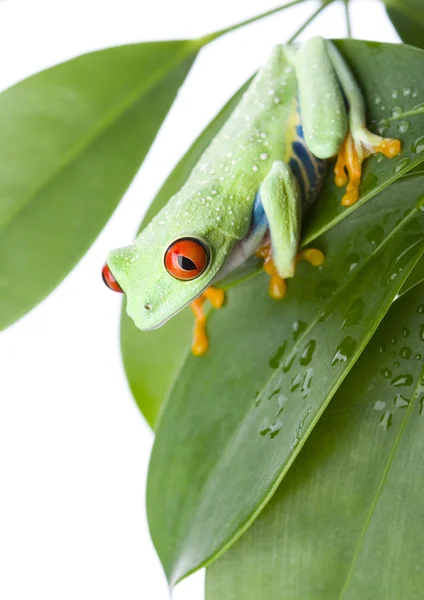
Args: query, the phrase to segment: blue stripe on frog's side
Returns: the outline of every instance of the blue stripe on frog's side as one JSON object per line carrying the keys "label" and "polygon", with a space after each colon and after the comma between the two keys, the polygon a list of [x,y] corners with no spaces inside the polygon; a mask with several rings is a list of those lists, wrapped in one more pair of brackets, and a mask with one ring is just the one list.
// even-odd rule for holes
{"label": "blue stripe on frog's side", "polygon": [[292,143],[292,155],[289,160],[289,165],[298,181],[300,189],[302,201],[302,212],[305,213],[310,206],[316,201],[324,179],[327,169],[327,161],[318,159],[311,153],[306,144],[304,137],[303,129],[301,124],[297,124],[295,132],[296,136]]}

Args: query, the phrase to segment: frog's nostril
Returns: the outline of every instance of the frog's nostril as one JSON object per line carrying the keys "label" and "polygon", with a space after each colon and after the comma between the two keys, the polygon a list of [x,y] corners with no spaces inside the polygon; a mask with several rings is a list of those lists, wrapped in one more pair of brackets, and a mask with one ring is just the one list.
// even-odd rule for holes
{"label": "frog's nostril", "polygon": [[152,307],[150,303],[146,304],[144,307],[146,310],[150,310]]}

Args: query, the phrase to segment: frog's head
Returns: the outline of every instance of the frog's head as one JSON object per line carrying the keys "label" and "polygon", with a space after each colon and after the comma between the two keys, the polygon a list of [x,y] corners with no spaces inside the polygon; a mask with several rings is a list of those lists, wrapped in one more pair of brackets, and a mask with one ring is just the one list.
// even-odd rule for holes
{"label": "frog's head", "polygon": [[132,245],[110,252],[102,272],[104,281],[110,289],[125,293],[127,297],[127,313],[141,330],[149,330],[160,326],[197,297],[209,286],[220,270],[234,241],[213,227],[195,234],[188,231],[183,235],[174,235],[156,227],[149,226],[140,234]]}

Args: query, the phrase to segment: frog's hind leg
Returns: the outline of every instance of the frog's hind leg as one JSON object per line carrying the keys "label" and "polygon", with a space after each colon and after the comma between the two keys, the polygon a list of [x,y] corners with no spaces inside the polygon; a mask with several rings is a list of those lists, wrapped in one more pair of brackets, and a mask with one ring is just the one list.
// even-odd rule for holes
{"label": "frog's hind leg", "polygon": [[[323,160],[338,155],[335,170],[335,182],[339,187],[348,186],[341,202],[345,206],[350,206],[358,200],[363,159],[379,151],[388,157],[395,157],[401,149],[399,140],[383,138],[366,130],[365,105],[362,94],[353,76],[341,55],[333,44],[320,37],[315,37],[306,42],[298,52],[296,68],[299,90],[299,100],[305,139],[308,147],[315,156]],[[349,110],[347,116],[342,90],[347,101]]]}
{"label": "frog's hind leg", "polygon": [[204,312],[203,305],[205,300],[209,300],[213,308],[219,309],[223,306],[225,298],[224,290],[211,287],[209,287],[196,299],[190,305],[195,318],[195,323],[193,333],[192,350],[192,354],[196,356],[201,356],[208,350],[209,344],[209,340],[206,328],[206,322],[207,318]]}
{"label": "frog's hind leg", "polygon": [[353,76],[333,42],[327,41],[328,53],[349,106],[349,129],[337,158],[335,169],[335,183],[340,187],[346,186],[346,192],[342,199],[342,205],[351,206],[358,200],[362,166],[363,160],[373,154],[380,153],[389,158],[396,156],[401,150],[401,143],[398,139],[384,138],[372,133],[366,128],[365,105],[362,94]]}

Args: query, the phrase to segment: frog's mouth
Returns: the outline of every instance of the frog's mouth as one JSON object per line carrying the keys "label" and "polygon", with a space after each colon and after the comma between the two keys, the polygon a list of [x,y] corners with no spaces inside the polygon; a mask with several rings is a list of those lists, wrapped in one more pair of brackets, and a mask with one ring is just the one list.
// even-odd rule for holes
{"label": "frog's mouth", "polygon": [[[204,291],[212,284],[209,282],[203,286],[201,290],[197,293],[184,304],[161,320],[160,321],[149,326],[140,326],[137,322],[133,315],[128,312],[128,304],[127,307],[127,312],[128,316],[132,319],[137,328],[143,331],[151,331],[157,329],[161,327],[185,308],[191,304],[195,300],[204,293]],[[147,317],[148,320],[148,311],[152,310],[152,307],[148,308],[146,307],[149,305],[145,305],[146,312],[143,316],[144,323]],[[151,312],[152,316],[155,314]]]}

